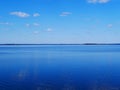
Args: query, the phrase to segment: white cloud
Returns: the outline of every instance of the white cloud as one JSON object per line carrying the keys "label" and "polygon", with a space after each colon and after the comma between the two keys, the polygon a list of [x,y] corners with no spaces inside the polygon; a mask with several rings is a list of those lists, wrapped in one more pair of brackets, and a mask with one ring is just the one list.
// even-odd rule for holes
{"label": "white cloud", "polygon": [[39,31],[34,31],[33,33],[35,34],[39,34]]}
{"label": "white cloud", "polygon": [[24,25],[27,27],[34,26],[36,27],[41,25],[38,23],[34,23],[30,24],[28,23]]}
{"label": "white cloud", "polygon": [[108,24],[107,26],[108,28],[112,28],[113,26],[113,24]]}
{"label": "white cloud", "polygon": [[34,12],[33,17],[39,17],[41,15],[39,13],[35,13]]}
{"label": "white cloud", "polygon": [[73,14],[70,12],[63,12],[59,15],[62,16],[67,16]]}
{"label": "white cloud", "polygon": [[89,4],[90,3],[95,3],[93,4],[98,3],[102,3],[100,4],[104,3],[108,3],[110,0],[87,0]]}
{"label": "white cloud", "polygon": [[12,25],[12,23],[6,22],[1,22],[0,25]]}
{"label": "white cloud", "polygon": [[111,0],[99,0],[99,3],[106,3],[110,1]]}
{"label": "white cloud", "polygon": [[13,15],[23,18],[25,18],[31,16],[27,13],[18,11],[19,12],[15,11],[17,12],[12,12],[9,14]]}
{"label": "white cloud", "polygon": [[52,28],[48,28],[47,31],[48,32],[52,32],[53,31]]}
{"label": "white cloud", "polygon": [[26,24],[27,27],[31,26],[29,25],[31,24]]}
{"label": "white cloud", "polygon": [[40,26],[40,24],[38,23],[33,23],[34,26]]}

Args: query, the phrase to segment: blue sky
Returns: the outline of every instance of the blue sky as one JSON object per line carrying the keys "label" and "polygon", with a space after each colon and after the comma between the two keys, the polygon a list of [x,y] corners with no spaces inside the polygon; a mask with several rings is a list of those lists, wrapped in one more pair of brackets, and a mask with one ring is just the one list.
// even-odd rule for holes
{"label": "blue sky", "polygon": [[0,43],[119,43],[120,41],[120,0],[1,0],[0,7]]}

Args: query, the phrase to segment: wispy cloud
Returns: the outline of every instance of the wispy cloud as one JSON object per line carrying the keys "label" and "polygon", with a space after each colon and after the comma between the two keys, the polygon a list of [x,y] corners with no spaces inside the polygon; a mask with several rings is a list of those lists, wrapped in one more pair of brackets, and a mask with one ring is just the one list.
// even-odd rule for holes
{"label": "wispy cloud", "polygon": [[113,24],[108,24],[107,26],[108,28],[112,28],[113,26]]}
{"label": "wispy cloud", "polygon": [[107,3],[111,0],[87,0],[88,3],[94,3],[92,4],[101,3],[99,4],[106,3]]}
{"label": "wispy cloud", "polygon": [[33,34],[39,34],[39,31],[34,31]]}
{"label": "wispy cloud", "polygon": [[26,23],[25,25],[26,27],[35,26],[36,27],[41,25],[38,23],[31,23],[33,24]]}
{"label": "wispy cloud", "polygon": [[27,23],[26,26],[27,27],[29,27],[31,25]]}
{"label": "wispy cloud", "polygon": [[73,14],[70,12],[63,12],[59,15],[62,16],[67,16]]}
{"label": "wispy cloud", "polygon": [[0,22],[0,25],[12,25],[12,23],[6,22]]}
{"label": "wispy cloud", "polygon": [[35,13],[34,12],[33,17],[39,17],[41,15],[39,13]]}
{"label": "wispy cloud", "polygon": [[34,26],[40,26],[40,24],[38,23],[33,23]]}
{"label": "wispy cloud", "polygon": [[14,15],[22,18],[25,18],[31,16],[27,13],[19,11],[14,11],[16,12],[11,12],[10,15]]}
{"label": "wispy cloud", "polygon": [[52,32],[54,30],[51,28],[47,28],[46,32],[47,31],[48,32]]}

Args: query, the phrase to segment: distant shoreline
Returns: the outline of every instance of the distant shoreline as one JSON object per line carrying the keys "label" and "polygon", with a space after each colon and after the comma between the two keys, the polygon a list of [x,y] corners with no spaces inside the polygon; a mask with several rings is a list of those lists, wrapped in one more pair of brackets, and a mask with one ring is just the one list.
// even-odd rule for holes
{"label": "distant shoreline", "polygon": [[83,43],[81,44],[0,44],[1,45],[120,45],[120,43]]}

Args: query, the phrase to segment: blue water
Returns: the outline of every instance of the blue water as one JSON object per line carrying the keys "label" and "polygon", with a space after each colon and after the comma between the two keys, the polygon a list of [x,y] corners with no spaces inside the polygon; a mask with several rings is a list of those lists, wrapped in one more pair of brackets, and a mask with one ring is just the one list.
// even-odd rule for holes
{"label": "blue water", "polygon": [[118,45],[28,45],[8,46],[10,45],[6,46],[2,45],[4,46],[0,46],[0,90],[119,90],[120,88],[120,46]]}

